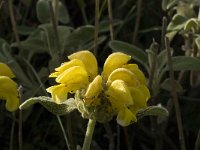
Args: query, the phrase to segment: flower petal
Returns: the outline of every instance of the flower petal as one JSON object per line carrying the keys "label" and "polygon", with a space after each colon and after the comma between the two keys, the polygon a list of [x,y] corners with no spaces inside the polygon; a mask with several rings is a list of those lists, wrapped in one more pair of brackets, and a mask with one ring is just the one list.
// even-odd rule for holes
{"label": "flower petal", "polygon": [[72,60],[74,59],[78,59],[82,61],[85,66],[86,70],[88,73],[88,74],[90,77],[92,79],[97,76],[98,70],[97,61],[94,55],[90,51],[86,50],[82,51],[81,51],[71,54],[73,55],[68,56],[68,59]]}
{"label": "flower petal", "polygon": [[51,93],[53,100],[57,103],[61,103],[66,100],[67,100],[68,93],[69,91],[67,87],[66,88],[64,84],[62,84],[58,85],[52,86],[47,89],[46,88],[47,92]]}
{"label": "flower petal", "polygon": [[62,65],[54,69],[57,71],[49,75],[51,76],[48,77],[57,77],[66,70],[70,68],[75,66],[79,66],[85,68],[85,66],[82,61],[77,59],[73,59],[73,60],[66,62],[62,64],[60,64]]}
{"label": "flower petal", "polygon": [[110,75],[107,81],[107,85],[109,86],[114,80],[122,80],[129,86],[136,86],[140,83],[139,82],[135,74],[129,70],[125,68],[119,68],[115,70],[114,70]]}
{"label": "flower petal", "polygon": [[103,89],[102,84],[102,78],[99,74],[98,76],[96,76],[94,80],[90,83],[87,89],[85,96],[87,98],[93,98],[98,96]]}
{"label": "flower petal", "polygon": [[137,87],[140,91],[144,94],[146,102],[148,101],[151,96],[150,93],[149,89],[144,85],[141,85]]}
{"label": "flower petal", "polygon": [[127,126],[134,122],[137,122],[137,119],[135,115],[127,108],[120,110],[118,114],[117,119],[118,124],[120,124],[122,126]]}
{"label": "flower petal", "polygon": [[6,64],[2,63],[0,63],[0,76],[6,76],[12,78],[16,77],[15,76],[11,70]]}
{"label": "flower petal", "polygon": [[11,95],[13,96],[8,96],[6,100],[6,109],[11,112],[16,111],[19,107],[19,98],[15,96]]}
{"label": "flower petal", "polygon": [[104,79],[107,80],[108,77],[112,71],[118,68],[122,67],[122,65],[126,64],[131,58],[131,56],[125,54],[120,52],[115,52],[117,53],[113,53],[110,55],[109,56],[106,60],[104,64],[104,66],[102,74]]}
{"label": "flower petal", "polygon": [[66,99],[67,101],[67,98],[69,90],[64,84],[62,84],[58,85],[52,86],[47,89],[46,88],[47,92],[51,93],[51,95],[53,99],[56,103],[61,103],[65,101]]}
{"label": "flower petal", "polygon": [[139,107],[135,105],[131,105],[130,107],[129,105],[129,110],[136,116],[139,110],[141,110],[141,108],[139,108]]}
{"label": "flower petal", "polygon": [[145,108],[147,107],[147,103],[146,103],[150,96],[150,95],[147,88],[145,86],[141,85],[138,87],[129,87],[129,89],[131,93],[134,103],[134,105],[139,107],[140,108]]}
{"label": "flower petal", "polygon": [[6,76],[0,76],[0,99],[6,100],[6,109],[9,111],[14,111],[18,109],[19,105],[19,100],[17,88],[17,85],[13,80]]}
{"label": "flower petal", "polygon": [[122,107],[127,106],[133,104],[133,102],[132,97],[127,85],[126,85],[124,81],[120,80],[115,80],[115,82],[114,80],[108,89],[105,93],[110,101],[112,105],[115,109],[120,110]]}
{"label": "flower petal", "polygon": [[84,86],[88,85],[88,75],[85,69],[85,68],[79,66],[76,66],[72,67],[66,70],[56,78],[56,82],[66,84],[68,85],[73,84],[81,84],[84,88]]}
{"label": "flower petal", "polygon": [[88,104],[88,105],[94,102],[95,104],[95,105],[99,103],[98,97],[100,93],[101,93],[103,89],[102,84],[102,78],[99,74],[98,76],[96,76],[94,80],[90,83],[86,91],[85,97],[84,99],[86,104]]}
{"label": "flower petal", "polygon": [[124,65],[123,68],[125,68],[129,70],[135,74],[137,78],[140,82],[142,84],[146,85],[146,79],[144,75],[141,70],[140,70],[136,64],[126,64],[128,65]]}

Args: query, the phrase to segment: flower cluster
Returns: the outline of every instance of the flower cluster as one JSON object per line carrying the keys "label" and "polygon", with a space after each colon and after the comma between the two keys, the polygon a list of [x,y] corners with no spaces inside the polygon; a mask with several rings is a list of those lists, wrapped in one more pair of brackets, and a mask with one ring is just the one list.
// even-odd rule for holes
{"label": "flower cluster", "polygon": [[13,73],[9,67],[5,64],[4,63],[0,63],[0,99],[2,100],[6,100],[6,109],[11,112],[17,110],[19,106],[19,98],[18,94],[17,85],[11,78],[13,78],[15,77]]}
{"label": "flower cluster", "polygon": [[53,99],[56,103],[60,103],[65,102],[70,94],[75,94],[75,100],[77,104],[77,109],[81,112],[83,117],[89,118],[93,118],[100,122],[108,121],[113,118],[114,115],[117,115],[117,121],[121,126],[126,126],[133,122],[137,121],[136,115],[138,111],[147,107],[147,100],[149,99],[150,95],[149,91],[146,85],[146,80],[144,75],[141,71],[136,64],[127,64],[131,60],[130,56],[120,52],[112,53],[106,60],[104,64],[102,75],[98,75],[98,66],[97,61],[95,57],[90,51],[85,50],[74,53],[68,57],[69,61],[65,62],[59,67],[54,70],[56,71],[49,76],[51,77],[55,77],[55,80],[58,84],[50,87],[46,90],[51,94]]}

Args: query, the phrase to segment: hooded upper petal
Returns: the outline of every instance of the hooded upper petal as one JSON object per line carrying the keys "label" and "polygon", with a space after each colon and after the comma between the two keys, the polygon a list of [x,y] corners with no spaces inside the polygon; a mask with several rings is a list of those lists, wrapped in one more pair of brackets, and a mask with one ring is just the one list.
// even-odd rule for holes
{"label": "hooded upper petal", "polygon": [[108,78],[107,83],[108,87],[114,80],[122,80],[129,86],[136,86],[140,83],[139,82],[136,75],[132,72],[129,70],[125,68],[119,68],[115,70],[114,70],[110,75]]}
{"label": "hooded upper petal", "polygon": [[123,108],[125,109],[121,109],[118,114],[117,116],[117,120],[118,124],[120,124],[122,126],[127,126],[131,124],[132,123],[137,121],[137,119],[135,115],[136,114],[134,114],[127,108]]}
{"label": "hooded upper petal", "polygon": [[56,103],[61,103],[66,100],[67,100],[67,98],[69,90],[64,84],[60,84],[58,85],[52,86],[46,89],[47,91],[47,92],[51,93],[51,95],[53,99]]}
{"label": "hooded upper petal", "polygon": [[149,92],[147,87],[143,85],[138,86],[140,87],[129,87],[129,89],[131,93],[134,103],[134,105],[139,107],[140,108],[145,108],[147,107],[147,103],[146,103],[150,96]]}
{"label": "hooded upper petal", "polygon": [[142,84],[146,85],[146,80],[144,74],[142,72],[138,67],[138,65],[134,64],[127,64],[122,67],[125,68],[129,70],[134,73],[137,78],[140,82]]}
{"label": "hooded upper petal", "polygon": [[19,100],[17,88],[17,85],[13,80],[6,76],[0,76],[0,99],[6,100],[6,109],[9,111],[14,111],[18,109],[19,105]]}
{"label": "hooded upper petal", "polygon": [[103,89],[102,84],[102,78],[99,74],[98,76],[96,76],[94,80],[90,83],[86,91],[85,97],[88,98],[92,98],[98,96]]}
{"label": "hooded upper petal", "polygon": [[70,68],[75,66],[79,66],[85,68],[85,66],[82,61],[77,59],[73,59],[73,60],[63,63],[62,65],[54,69],[57,71],[49,75],[51,76],[48,77],[57,77],[66,70]]}
{"label": "hooded upper petal", "polygon": [[82,61],[85,66],[86,70],[88,73],[88,74],[90,77],[92,79],[97,76],[98,70],[97,61],[94,55],[90,51],[84,50],[85,51],[81,51],[71,54],[69,57],[68,55],[68,59],[72,60],[74,59],[78,59]]}
{"label": "hooded upper petal", "polygon": [[87,85],[88,85],[88,75],[85,69],[85,68],[79,66],[76,66],[72,67],[66,70],[57,77],[56,80],[57,83],[61,83],[69,85],[70,84],[79,84],[83,86],[83,87]]}
{"label": "hooded upper petal", "polygon": [[104,79],[107,80],[108,77],[112,71],[120,67],[121,67],[125,64],[127,64],[127,63],[131,58],[131,56],[125,54],[120,52],[115,52],[117,53],[113,53],[110,55],[109,56],[106,60],[104,64],[104,66],[102,74]]}
{"label": "hooded upper petal", "polygon": [[47,91],[47,92],[51,93],[53,100],[57,103],[61,103],[67,100],[68,96],[68,93],[74,93],[81,88],[81,85],[79,84],[71,84],[67,85],[63,84],[58,84],[60,85],[55,85],[48,88]]}
{"label": "hooded upper petal", "polygon": [[112,82],[108,89],[105,93],[107,96],[107,97],[110,101],[112,105],[115,109],[119,110],[124,107],[130,105],[134,104],[133,103],[132,97],[127,85],[125,83],[123,80],[116,80]]}
{"label": "hooded upper petal", "polygon": [[6,76],[12,78],[16,77],[15,76],[9,67],[5,64],[0,62],[0,76]]}

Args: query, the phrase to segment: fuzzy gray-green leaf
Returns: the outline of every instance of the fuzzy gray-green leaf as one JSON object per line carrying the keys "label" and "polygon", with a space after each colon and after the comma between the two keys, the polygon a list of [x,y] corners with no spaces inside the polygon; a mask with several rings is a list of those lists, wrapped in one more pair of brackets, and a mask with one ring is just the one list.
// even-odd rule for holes
{"label": "fuzzy gray-green leaf", "polygon": [[141,118],[145,116],[156,116],[163,117],[167,117],[169,114],[166,108],[163,107],[158,105],[159,106],[150,106],[143,110],[138,113],[138,117]]}
{"label": "fuzzy gray-green leaf", "polygon": [[19,108],[21,109],[25,109],[29,107],[34,104],[38,103],[40,104],[47,109],[47,110],[56,115],[64,115],[69,113],[76,109],[76,104],[73,98],[71,98],[60,104],[55,103],[50,97],[41,96],[39,97],[34,97],[27,100],[23,103],[21,104]]}
{"label": "fuzzy gray-green leaf", "polygon": [[[177,57],[172,57],[173,69],[175,71],[179,71],[194,70],[200,70],[200,59],[194,58],[195,57],[183,56],[175,56]],[[168,69],[170,68],[166,67],[167,70],[170,70]]]}

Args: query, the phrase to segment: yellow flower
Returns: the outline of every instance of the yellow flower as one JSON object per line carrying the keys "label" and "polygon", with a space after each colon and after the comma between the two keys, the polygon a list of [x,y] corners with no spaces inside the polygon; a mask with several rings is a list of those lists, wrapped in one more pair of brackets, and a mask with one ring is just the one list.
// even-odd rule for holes
{"label": "yellow flower", "polygon": [[19,105],[19,100],[17,88],[17,84],[10,78],[14,77],[14,75],[13,73],[7,65],[3,63],[0,63],[0,99],[2,100],[6,100],[6,109],[9,111],[14,111],[18,109]]}
{"label": "yellow flower", "polygon": [[0,76],[6,76],[10,78],[14,78],[15,76],[9,67],[5,64],[0,62]]}
{"label": "yellow flower", "polygon": [[[104,64],[103,71],[101,75],[97,75],[98,66],[97,61],[94,55],[90,52],[85,50],[73,54],[68,57],[69,61],[63,64],[59,67],[55,69],[56,72],[52,73],[49,77],[56,77],[56,82],[60,84],[48,88],[47,90],[52,96],[56,103],[61,103],[68,99],[67,98],[68,93],[78,93],[78,100],[77,105],[82,104],[78,108],[84,117],[92,118],[93,117],[99,121],[107,121],[113,117],[113,115],[117,115],[117,121],[121,126],[126,126],[133,122],[138,121],[136,116],[139,110],[147,107],[147,100],[149,99],[150,95],[148,88],[146,86],[146,80],[144,74],[140,70],[136,64],[128,64],[128,62],[131,58],[130,56],[120,52],[114,53],[110,55],[106,60]],[[102,119],[106,117],[109,119]]]}

